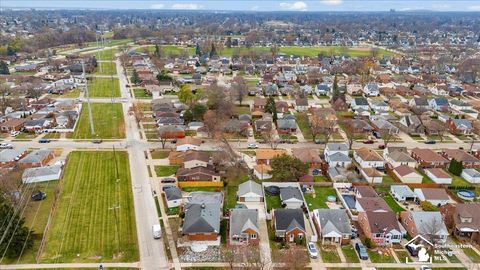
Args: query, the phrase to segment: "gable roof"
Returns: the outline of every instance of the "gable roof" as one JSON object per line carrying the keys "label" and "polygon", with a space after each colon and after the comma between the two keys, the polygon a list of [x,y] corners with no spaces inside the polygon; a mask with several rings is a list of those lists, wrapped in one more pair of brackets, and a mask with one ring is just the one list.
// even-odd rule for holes
{"label": "gable roof", "polygon": [[243,196],[249,193],[253,193],[259,196],[263,196],[262,188],[261,185],[251,180],[250,180],[240,184],[238,187],[237,196]]}
{"label": "gable roof", "polygon": [[292,149],[292,151],[293,156],[294,156],[302,161],[302,162],[307,163],[320,163],[321,161],[320,155],[318,150],[317,149],[305,148],[296,148]]}
{"label": "gable roof", "polygon": [[333,162],[347,162],[351,161],[349,157],[343,153],[339,152],[335,152],[335,153],[328,156],[329,160]]}
{"label": "gable roof", "polygon": [[305,232],[305,223],[303,213],[301,209],[274,209],[275,227],[276,231],[289,231],[297,228]]}
{"label": "gable roof", "polygon": [[375,151],[369,148],[363,147],[357,150],[356,149],[356,154],[364,161],[383,161],[383,158]]}
{"label": "gable roof", "polygon": [[348,151],[349,149],[348,145],[344,143],[327,143],[326,148],[327,149],[330,151]]}
{"label": "gable roof", "polygon": [[366,197],[378,197],[378,195],[374,189],[373,187],[369,186],[356,186],[355,188],[357,192],[361,195],[361,197],[365,198]]}
{"label": "gable roof", "polygon": [[387,233],[393,230],[397,230],[400,234],[400,230],[396,216],[393,212],[389,211],[385,212],[375,212],[367,211],[366,214],[371,233],[382,233],[386,232]]}
{"label": "gable roof", "polygon": [[183,138],[178,140],[177,144],[176,144],[177,146],[182,145],[189,144],[199,146],[201,145],[201,141],[200,139],[194,138],[190,136],[187,136]]}
{"label": "gable roof", "polygon": [[447,149],[443,150],[444,154],[450,159],[452,159],[452,158],[458,161],[467,162],[480,162],[480,160],[474,156],[468,153],[463,150],[459,149]]}
{"label": "gable roof", "polygon": [[292,187],[288,186],[290,187],[281,187],[280,190],[280,197],[282,201],[295,200],[303,201],[303,198],[300,189],[296,187]]}
{"label": "gable roof", "polygon": [[[476,230],[480,231],[480,211],[477,210],[480,208],[480,202],[471,202],[473,203],[458,204],[456,205],[454,215],[453,215],[455,226],[458,228],[463,228]],[[462,218],[471,218],[471,222],[462,222]]]}
{"label": "gable roof", "polygon": [[423,195],[426,200],[448,200],[450,199],[445,189],[441,188],[420,188],[419,190],[421,191]]}
{"label": "gable roof", "polygon": [[236,235],[240,235],[248,229],[253,230],[258,233],[260,232],[258,224],[258,209],[231,209],[230,218],[230,228],[229,232],[230,238]]}
{"label": "gable roof", "polygon": [[411,211],[410,215],[416,226],[418,233],[425,235],[432,234],[432,230],[435,229],[435,235],[448,235],[448,231],[444,223],[443,218],[440,212]]}
{"label": "gable roof", "polygon": [[417,156],[422,160],[426,162],[448,162],[448,160],[444,158],[444,157],[430,149],[426,149],[414,148],[412,151],[412,155],[416,155]]}
{"label": "gable roof", "polygon": [[205,152],[199,151],[189,151],[185,154],[184,158],[184,162],[196,160],[202,161],[208,163],[210,159],[209,155]]}
{"label": "gable roof", "polygon": [[328,237],[329,234],[334,233],[341,234],[339,235],[346,234],[351,234],[351,230],[350,221],[346,212],[346,210],[342,209],[317,209],[312,212],[317,219],[317,220],[321,229],[321,233],[323,237]]}
{"label": "gable roof", "polygon": [[406,176],[413,173],[419,175],[420,175],[415,169],[407,165],[401,165],[399,166],[394,168],[393,170],[400,176]]}
{"label": "gable roof", "polygon": [[182,234],[203,233],[219,233],[220,229],[220,209],[217,204],[213,203],[206,203],[198,204],[194,203],[190,203],[185,206],[185,214],[184,221],[182,229]]}
{"label": "gable roof", "polygon": [[271,159],[277,156],[279,156],[283,154],[286,154],[286,151],[282,149],[257,149],[255,150],[256,154],[256,159]]}
{"label": "gable roof", "polygon": [[182,197],[181,190],[176,186],[172,186],[169,188],[164,190],[167,201],[176,200],[181,199]]}
{"label": "gable roof", "polygon": [[18,162],[21,163],[37,163],[42,161],[50,155],[54,154],[53,153],[53,151],[48,149],[42,149],[40,150],[36,150],[28,154]]}
{"label": "gable roof", "polygon": [[406,185],[393,185],[389,188],[391,188],[392,193],[398,194],[398,195],[406,198],[407,197],[416,197],[416,194]]}
{"label": "gable roof", "polygon": [[387,211],[391,211],[391,210],[384,200],[380,197],[363,197],[361,198],[357,198],[357,201],[365,212],[372,211],[382,210]]}

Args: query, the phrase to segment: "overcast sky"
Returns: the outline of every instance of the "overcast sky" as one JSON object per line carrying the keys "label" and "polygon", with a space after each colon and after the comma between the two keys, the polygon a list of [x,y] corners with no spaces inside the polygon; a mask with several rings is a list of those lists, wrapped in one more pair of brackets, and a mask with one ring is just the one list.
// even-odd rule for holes
{"label": "overcast sky", "polygon": [[232,0],[222,1],[218,0],[194,1],[183,0],[171,1],[146,1],[124,0],[75,1],[70,0],[0,0],[0,7],[17,7],[40,8],[88,8],[111,9],[161,9],[206,10],[244,10],[267,11],[383,11],[394,9],[399,11],[418,10],[451,11],[473,11],[480,12],[480,0],[446,0],[442,1],[430,0],[404,0],[400,1],[376,0],[323,0],[309,1],[267,0],[256,0],[258,1],[244,0],[236,1]]}

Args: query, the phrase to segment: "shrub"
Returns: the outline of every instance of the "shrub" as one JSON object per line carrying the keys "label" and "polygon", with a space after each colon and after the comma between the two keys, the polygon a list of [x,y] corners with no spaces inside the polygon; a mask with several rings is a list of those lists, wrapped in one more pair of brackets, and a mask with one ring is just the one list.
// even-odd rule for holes
{"label": "shrub", "polygon": [[364,243],[365,247],[370,249],[375,247],[375,245],[371,238],[366,238],[364,241]]}
{"label": "shrub", "polygon": [[420,203],[420,207],[421,205],[422,210],[427,211],[436,211],[439,209],[436,206],[431,203],[427,201],[423,201]]}

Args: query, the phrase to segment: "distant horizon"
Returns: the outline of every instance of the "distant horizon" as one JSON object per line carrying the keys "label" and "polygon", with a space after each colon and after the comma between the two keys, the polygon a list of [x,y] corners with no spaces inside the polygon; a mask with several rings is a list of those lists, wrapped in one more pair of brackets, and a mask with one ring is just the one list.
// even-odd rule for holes
{"label": "distant horizon", "polygon": [[273,0],[255,1],[251,0],[237,1],[221,1],[217,0],[195,1],[182,0],[170,1],[148,1],[102,0],[96,1],[88,0],[84,1],[52,0],[39,1],[27,0],[1,0],[0,9],[27,9],[50,10],[152,10],[167,11],[174,10],[193,11],[232,12],[236,11],[243,12],[285,12],[289,11],[296,12],[387,12],[393,9],[399,12],[468,12],[475,13],[480,12],[480,2],[473,0],[443,0],[439,1],[433,0],[405,0],[401,1],[397,0],[392,1],[376,0],[310,0],[302,1],[280,0]]}

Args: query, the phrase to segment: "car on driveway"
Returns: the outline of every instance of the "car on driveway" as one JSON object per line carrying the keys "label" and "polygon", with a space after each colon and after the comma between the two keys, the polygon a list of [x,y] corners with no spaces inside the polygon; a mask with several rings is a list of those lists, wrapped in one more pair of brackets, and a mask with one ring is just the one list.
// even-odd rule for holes
{"label": "car on driveway", "polygon": [[362,243],[358,243],[358,241],[355,245],[355,248],[358,254],[360,259],[364,260],[368,260],[368,254],[366,249]]}
{"label": "car on driveway", "polygon": [[169,177],[165,177],[167,178],[163,178],[161,181],[161,183],[175,183],[176,179],[175,181],[175,178]]}
{"label": "car on driveway", "polygon": [[314,243],[313,242],[309,242],[307,245],[308,252],[310,257],[314,259],[318,258],[318,251]]}
{"label": "car on driveway", "polygon": [[40,138],[39,143],[49,143],[52,141],[49,139],[41,139]]}
{"label": "car on driveway", "polygon": [[434,140],[428,140],[423,143],[427,144],[436,144],[436,141]]}

